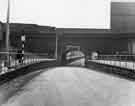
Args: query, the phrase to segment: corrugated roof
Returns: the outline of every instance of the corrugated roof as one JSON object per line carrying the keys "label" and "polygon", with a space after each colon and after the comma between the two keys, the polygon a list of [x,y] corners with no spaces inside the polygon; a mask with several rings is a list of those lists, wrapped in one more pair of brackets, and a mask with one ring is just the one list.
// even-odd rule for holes
{"label": "corrugated roof", "polygon": [[[40,33],[38,34],[42,33],[40,34],[47,33],[55,31],[54,30],[53,31],[54,27],[48,26],[41,26],[34,24],[30,24],[16,23],[10,23],[10,28],[11,34],[13,32],[20,33],[24,32],[25,33]],[[6,29],[6,24],[4,24],[4,32]]]}

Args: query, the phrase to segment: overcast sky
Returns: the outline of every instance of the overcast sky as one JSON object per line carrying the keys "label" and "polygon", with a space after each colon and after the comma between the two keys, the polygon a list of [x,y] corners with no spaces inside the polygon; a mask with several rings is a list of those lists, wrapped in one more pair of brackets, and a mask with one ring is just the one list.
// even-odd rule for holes
{"label": "overcast sky", "polygon": [[[110,0],[11,0],[11,9],[10,22],[25,23],[30,23],[42,25],[47,25],[59,27],[72,28],[110,28]],[[5,22],[6,17],[7,5],[7,0],[0,0],[0,21]]]}
{"label": "overcast sky", "polygon": [[110,0],[113,2],[135,2],[135,0]]}

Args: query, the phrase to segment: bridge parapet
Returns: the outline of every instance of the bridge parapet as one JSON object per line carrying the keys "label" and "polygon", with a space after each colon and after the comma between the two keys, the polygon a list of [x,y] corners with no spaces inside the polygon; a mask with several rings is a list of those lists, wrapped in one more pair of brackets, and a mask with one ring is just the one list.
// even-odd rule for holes
{"label": "bridge parapet", "polygon": [[98,55],[96,59],[89,59],[89,61],[92,61],[97,63],[111,65],[111,66],[115,66],[128,69],[135,70],[135,55]]}
{"label": "bridge parapet", "polygon": [[87,67],[97,68],[95,69],[102,71],[109,73],[111,73],[122,76],[126,78],[128,78],[134,80],[135,80],[135,55],[97,55],[99,56],[95,59],[91,59],[89,58],[87,62]]}
{"label": "bridge parapet", "polygon": [[[19,68],[32,64],[39,63],[45,61],[52,61],[57,60],[53,58],[49,58],[49,57],[46,53],[42,54],[44,53],[40,54],[35,54],[37,55],[30,53],[23,53],[9,52],[11,53],[5,52],[0,52],[0,57],[2,58],[0,62],[0,74],[5,74],[6,72],[13,71]],[[9,56],[9,60],[8,67],[6,64],[7,61],[5,57],[8,55]]]}

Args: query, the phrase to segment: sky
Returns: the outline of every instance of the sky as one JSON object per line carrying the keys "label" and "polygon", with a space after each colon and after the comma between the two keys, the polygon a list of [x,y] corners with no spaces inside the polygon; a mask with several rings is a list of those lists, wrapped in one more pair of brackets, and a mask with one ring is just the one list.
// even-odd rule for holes
{"label": "sky", "polygon": [[135,0],[110,0],[113,2],[135,2]]}
{"label": "sky", "polygon": [[[11,4],[10,17],[10,22],[15,23],[30,23],[48,26],[53,26],[61,28],[96,28],[109,29],[110,27],[110,0],[10,0]],[[6,22],[7,1],[8,0],[0,0],[0,21],[5,22]]]}

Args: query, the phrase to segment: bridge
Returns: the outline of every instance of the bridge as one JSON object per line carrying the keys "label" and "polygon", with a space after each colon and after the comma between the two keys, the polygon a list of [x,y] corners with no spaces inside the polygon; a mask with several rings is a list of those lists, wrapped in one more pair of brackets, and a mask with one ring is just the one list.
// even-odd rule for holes
{"label": "bridge", "polygon": [[[97,37],[99,42],[103,42],[105,37],[107,43],[109,39],[109,41],[118,43],[121,37],[123,43],[120,46],[124,44],[127,37],[123,37],[119,32],[120,38],[115,36],[111,37],[107,36],[108,33],[111,35],[113,34],[109,31],[105,36],[103,36],[105,32],[99,32],[94,35],[98,35],[94,38],[94,36],[89,36],[89,33],[85,33],[85,38],[81,43],[81,37],[83,33],[78,32],[73,34],[77,36],[71,37],[72,33],[68,31],[67,33],[64,28],[64,33],[57,33],[61,35],[54,33],[45,37],[43,34],[39,34],[40,36],[35,35],[35,33],[31,32],[32,36],[26,33],[28,35],[26,45],[25,43],[26,48],[23,53],[19,53],[14,51],[8,52],[0,52],[2,58],[8,55],[9,57],[10,63],[9,67],[5,67],[6,59],[2,59],[0,69],[1,70],[0,77],[0,105],[3,106],[50,106],[74,106],[78,105],[85,106],[134,106],[135,104],[134,100],[135,96],[135,82],[134,84],[135,76],[135,55],[131,54],[106,54],[100,53],[92,58],[92,55],[85,52],[84,48],[89,46],[82,45],[85,41],[90,42],[90,49],[92,46],[92,50],[97,50],[94,48],[103,49],[97,43],[94,47],[91,42],[95,42]],[[66,41],[68,45],[69,44],[81,44],[83,55],[77,56],[75,54],[74,58],[68,58],[65,63],[62,59],[62,55],[66,48],[62,47],[66,45]],[[19,41],[19,37],[18,33],[11,38],[11,43],[12,49],[16,47],[17,51],[20,45],[17,45]],[[53,54],[52,51],[47,48],[53,47]],[[133,34],[131,34],[130,38],[134,38]],[[82,66],[82,60],[86,64]],[[123,49],[128,45],[126,41],[126,46],[121,48]],[[39,48],[44,50],[38,52]],[[35,42],[31,42],[32,39]],[[36,42],[42,42],[40,43],[34,43]],[[63,30],[62,28],[58,30]],[[91,35],[95,33],[90,33]],[[51,45],[52,41],[54,43]],[[46,35],[49,33],[45,33]],[[109,45],[107,48],[111,46]],[[80,63],[80,65],[77,64]]]}
{"label": "bridge", "polygon": [[[30,53],[25,53],[24,56],[23,61],[20,63],[16,60],[12,58],[11,62],[11,67],[7,70],[1,73],[0,78],[0,105],[3,106],[42,106],[64,106],[62,105],[68,106],[81,105],[86,106],[90,105],[95,106],[134,106],[135,102],[134,103],[135,93],[135,86],[134,81],[135,77],[134,64],[135,66],[134,59],[135,55],[100,55],[93,59],[89,57],[86,60],[85,66],[76,66],[75,63],[82,58],[86,57],[79,57],[71,58],[71,60],[68,60],[65,65],[61,64],[58,60],[54,58],[50,58],[47,54],[41,54],[37,55]],[[68,65],[72,62],[75,64]],[[12,55],[16,55],[13,52]]]}
{"label": "bridge", "polygon": [[[20,53],[12,51],[8,53],[6,52],[0,52],[1,57],[9,56],[10,62],[9,68],[5,66],[5,59],[1,62],[0,71],[1,69],[0,78],[0,105],[3,106],[50,106],[74,106],[78,105],[85,106],[134,106],[135,104],[134,100],[135,96],[135,82],[134,84],[135,76],[135,55],[131,54],[106,54],[100,53],[93,58],[91,58],[91,54],[85,53],[84,48],[89,46],[82,45],[85,41],[90,42],[90,49],[92,46],[92,50],[97,50],[94,48],[102,49],[98,43],[94,47],[91,42],[95,42],[97,37],[91,36],[87,33],[85,33],[85,38],[81,43],[81,37],[83,33],[78,32],[73,34],[77,36],[71,37],[72,33],[64,31],[64,33],[58,33],[61,35],[58,35],[55,33],[51,36],[44,37],[42,33],[40,36],[35,36],[32,31],[31,35],[28,34],[27,41],[25,45],[27,46],[24,52]],[[68,45],[69,44],[81,44],[82,52],[84,51],[84,55],[79,56],[81,57],[76,56],[68,59],[63,63],[62,59],[62,55],[66,48],[62,47],[66,45],[66,41]],[[108,40],[112,42],[115,41],[119,44],[121,43],[118,36],[108,37],[107,34],[113,34],[108,32],[103,38],[104,32],[96,34],[99,42],[103,42],[105,38],[108,43]],[[11,44],[12,48],[18,47],[17,43],[19,38],[17,32],[15,37],[14,35],[11,40]],[[53,47],[54,50],[53,53],[48,53],[49,47]],[[125,43],[126,38],[122,36],[120,37],[123,43],[121,45]],[[85,61],[85,65],[79,65],[78,67],[78,62],[82,62],[81,60]],[[38,48],[43,48],[43,51],[47,51],[47,52],[36,51],[41,49]],[[131,34],[130,38],[134,38],[133,34]],[[128,45],[126,40],[126,46],[121,48],[123,49]],[[36,40],[42,43],[35,43]],[[35,41],[31,43],[31,39]],[[53,42],[53,45],[50,44]],[[109,45],[107,48],[111,46]]]}

